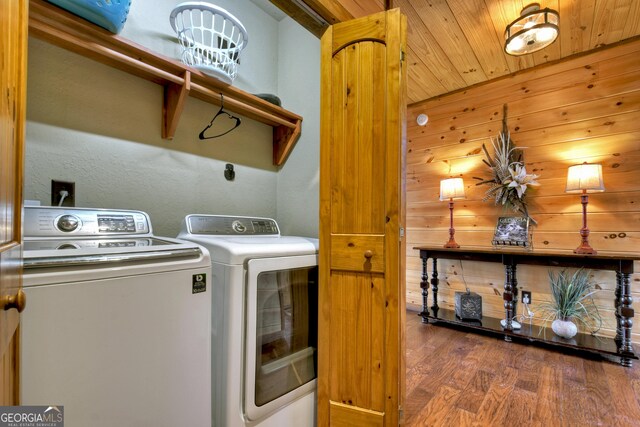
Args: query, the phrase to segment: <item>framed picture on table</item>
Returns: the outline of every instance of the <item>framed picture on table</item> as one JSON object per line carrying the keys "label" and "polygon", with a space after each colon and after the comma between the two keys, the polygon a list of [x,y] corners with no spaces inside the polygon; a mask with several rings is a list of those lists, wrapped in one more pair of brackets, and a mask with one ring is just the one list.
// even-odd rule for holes
{"label": "framed picture on table", "polygon": [[495,246],[503,246],[530,247],[529,219],[524,217],[499,217],[497,223],[492,243]]}

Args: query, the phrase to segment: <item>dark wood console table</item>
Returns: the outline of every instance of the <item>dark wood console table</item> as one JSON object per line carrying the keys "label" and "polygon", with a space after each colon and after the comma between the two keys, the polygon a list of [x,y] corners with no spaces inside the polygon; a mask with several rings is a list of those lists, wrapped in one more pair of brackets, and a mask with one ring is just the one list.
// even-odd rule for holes
{"label": "dark wood console table", "polygon": [[[445,323],[503,334],[508,342],[513,338],[521,338],[533,342],[543,342],[550,345],[615,356],[619,357],[622,366],[632,367],[632,359],[639,359],[634,351],[631,340],[634,312],[632,303],[630,275],[634,272],[634,261],[640,260],[640,256],[620,254],[577,255],[567,252],[541,252],[517,250],[485,248],[471,249],[447,249],[440,247],[414,247],[419,250],[422,261],[422,274],[421,283],[423,307],[421,314],[424,323]],[[616,272],[615,308],[616,324],[616,335],[614,339],[594,336],[580,333],[570,340],[558,337],[548,328],[523,324],[520,330],[513,329],[512,320],[517,311],[518,290],[516,273],[518,264],[578,268],[583,267],[596,270],[607,270]],[[505,311],[506,327],[501,326],[499,319],[484,316],[481,321],[464,321],[456,317],[454,310],[444,309],[437,305],[438,281],[437,259],[461,260],[503,263],[505,270],[505,280],[503,296]],[[427,301],[429,282],[433,293],[433,304],[429,309]],[[433,260],[430,281],[428,273],[428,258]]]}

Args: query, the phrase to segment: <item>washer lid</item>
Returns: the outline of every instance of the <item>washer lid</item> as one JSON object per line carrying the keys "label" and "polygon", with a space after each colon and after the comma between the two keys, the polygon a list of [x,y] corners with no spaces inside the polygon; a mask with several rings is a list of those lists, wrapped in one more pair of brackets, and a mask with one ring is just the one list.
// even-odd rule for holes
{"label": "washer lid", "polygon": [[247,259],[258,258],[279,257],[314,254],[318,253],[318,240],[314,238],[287,236],[281,236],[276,221],[270,218],[214,215],[193,214],[186,216],[182,224],[182,229],[177,238],[195,242],[204,246],[209,250],[213,262],[229,264],[243,264]]}
{"label": "washer lid", "polygon": [[81,266],[99,266],[103,268],[134,263],[169,262],[173,261],[202,258],[205,254],[206,250],[192,242],[181,241],[174,239],[151,237],[127,238],[114,238],[92,239],[29,240],[24,242],[23,261],[25,271],[41,268],[51,268]]}
{"label": "washer lid", "polygon": [[292,236],[244,236],[240,237],[234,236],[210,236],[196,235],[182,232],[178,235],[179,239],[188,240],[204,246],[209,252],[213,262],[228,264],[242,264],[250,259],[259,258],[281,257],[317,254],[319,246],[318,239]]}
{"label": "washer lid", "polygon": [[77,249],[93,249],[97,251],[118,248],[148,248],[155,247],[155,249],[162,249],[167,245],[177,244],[175,239],[168,240],[155,237],[126,237],[124,238],[77,239],[60,239],[26,240],[23,244],[23,250],[29,257],[33,251],[64,251],[58,253],[62,256],[67,251]]}

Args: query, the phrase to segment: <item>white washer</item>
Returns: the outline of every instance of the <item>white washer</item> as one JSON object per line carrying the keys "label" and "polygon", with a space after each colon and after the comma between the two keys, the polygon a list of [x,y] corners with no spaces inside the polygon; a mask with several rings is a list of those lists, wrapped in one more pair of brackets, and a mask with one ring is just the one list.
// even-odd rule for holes
{"label": "white washer", "polygon": [[205,426],[210,424],[211,414],[211,331],[210,324],[211,306],[210,259],[207,250],[193,243],[153,236],[148,214],[138,211],[43,207],[24,207],[24,288],[27,298],[27,306],[21,318],[21,401],[23,405],[64,405],[65,427],[152,426]]}
{"label": "white washer", "polygon": [[212,322],[212,367],[213,427],[220,427],[301,427],[314,426],[316,418],[317,315],[317,283],[318,241],[311,238],[282,236],[274,219],[246,217],[206,215],[190,215],[185,218],[179,238],[201,244],[209,250],[212,258],[213,313]]}

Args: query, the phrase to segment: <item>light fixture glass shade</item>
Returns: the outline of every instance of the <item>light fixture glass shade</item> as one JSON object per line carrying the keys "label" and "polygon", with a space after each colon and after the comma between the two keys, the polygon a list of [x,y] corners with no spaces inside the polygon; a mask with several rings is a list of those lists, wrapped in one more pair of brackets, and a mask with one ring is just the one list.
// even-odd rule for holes
{"label": "light fixture glass shade", "polygon": [[461,199],[465,197],[463,178],[448,178],[450,179],[441,180],[440,189],[440,201],[455,199]]}
{"label": "light fixture glass shade", "polygon": [[593,164],[583,163],[583,164],[571,166],[568,170],[567,180],[565,192],[570,193],[582,193],[584,189],[587,192],[601,192],[605,191],[602,172],[602,166],[599,164]]}
{"label": "light fixture glass shade", "polygon": [[522,55],[532,53],[542,49],[555,41],[559,33],[558,23],[560,18],[557,12],[548,8],[540,10],[539,3],[534,3],[525,7],[521,12],[521,16],[506,27],[505,34],[505,53],[512,55]]}

